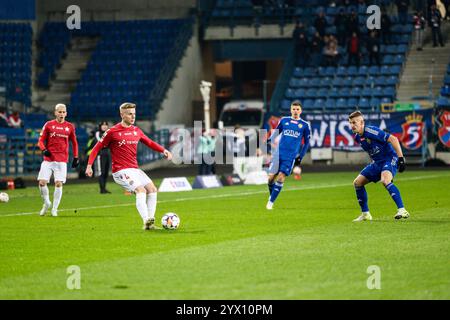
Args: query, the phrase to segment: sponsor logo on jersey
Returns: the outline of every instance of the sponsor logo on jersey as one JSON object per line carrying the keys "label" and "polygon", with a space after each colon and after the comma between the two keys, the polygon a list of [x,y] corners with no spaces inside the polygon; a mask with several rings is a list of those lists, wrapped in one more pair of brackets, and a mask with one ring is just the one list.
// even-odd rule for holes
{"label": "sponsor logo on jersey", "polygon": [[283,131],[283,135],[286,136],[295,137],[293,138],[298,138],[300,136],[300,132],[290,129],[287,129]]}
{"label": "sponsor logo on jersey", "polygon": [[292,120],[289,122],[296,124],[298,124],[298,121],[294,120]]}

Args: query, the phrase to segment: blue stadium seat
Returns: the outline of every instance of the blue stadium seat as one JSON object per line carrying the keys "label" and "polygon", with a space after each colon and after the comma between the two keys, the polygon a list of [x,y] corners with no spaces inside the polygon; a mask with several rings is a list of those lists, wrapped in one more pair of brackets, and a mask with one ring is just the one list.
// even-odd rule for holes
{"label": "blue stadium seat", "polygon": [[325,102],[325,108],[329,110],[336,108],[335,107],[335,103],[336,103],[335,99],[328,98]]}

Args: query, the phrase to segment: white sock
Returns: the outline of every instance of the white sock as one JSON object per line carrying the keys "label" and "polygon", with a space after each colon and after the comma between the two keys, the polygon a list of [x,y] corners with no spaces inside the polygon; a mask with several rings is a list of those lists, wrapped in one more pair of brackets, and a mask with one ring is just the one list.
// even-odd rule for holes
{"label": "white sock", "polygon": [[148,219],[148,209],[146,201],[146,193],[137,193],[136,196],[136,207],[138,211],[144,222]]}
{"label": "white sock", "polygon": [[55,187],[53,202],[53,210],[57,210],[59,206],[62,197],[62,193],[63,189],[62,187]]}
{"label": "white sock", "polygon": [[149,218],[154,218],[155,216],[157,201],[157,192],[148,194],[147,199],[148,214]]}
{"label": "white sock", "polygon": [[49,190],[47,186],[48,185],[43,186],[43,187],[39,185],[40,194],[42,199],[43,199],[45,203],[49,203],[50,202],[49,195]]}

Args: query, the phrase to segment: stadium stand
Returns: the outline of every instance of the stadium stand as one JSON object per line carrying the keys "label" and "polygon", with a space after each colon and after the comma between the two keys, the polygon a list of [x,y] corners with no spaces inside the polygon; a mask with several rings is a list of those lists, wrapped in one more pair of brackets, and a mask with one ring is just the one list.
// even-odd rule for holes
{"label": "stadium stand", "polygon": [[32,52],[31,48],[32,42],[32,29],[30,23],[0,23],[0,87],[5,87],[5,98],[10,101],[16,101],[28,106],[31,106],[31,60]]}
{"label": "stadium stand", "polygon": [[438,108],[439,107],[450,107],[450,62],[447,67],[446,76],[445,74],[443,86],[441,88],[440,92],[440,96],[437,101]]}
{"label": "stadium stand", "polygon": [[163,20],[153,20],[85,22],[81,30],[68,30],[64,23],[48,22],[45,26],[40,38],[42,53],[40,61],[43,68],[38,81],[39,85],[46,86],[54,73],[72,37],[81,36],[100,37],[98,44],[71,97],[70,106],[81,120],[91,119],[97,115],[101,115],[105,118],[116,116],[118,105],[125,100],[134,102],[141,106],[138,110],[138,116],[153,117],[167,88],[168,82],[172,77],[191,35],[193,22],[189,19],[181,19]]}
{"label": "stadium stand", "polygon": [[[412,25],[401,25],[395,16],[390,17],[392,23],[390,43],[383,44],[380,38],[375,39],[379,43],[381,62],[380,66],[372,64],[366,46],[369,37],[368,30],[365,25],[365,10],[361,8],[353,8],[347,7],[347,12],[355,11],[359,13],[359,36],[361,44],[359,45],[361,54],[360,65],[350,64],[346,46],[338,46],[338,56],[336,65],[331,65],[321,52],[310,52],[305,61],[296,61],[286,86],[284,97],[278,101],[271,101],[279,106],[278,110],[283,113],[289,110],[290,102],[294,99],[300,99],[304,104],[305,111],[348,111],[357,108],[367,111],[374,111],[379,110],[381,104],[395,102],[397,89],[411,41]],[[328,25],[332,24],[335,13],[343,8],[319,7],[312,12],[325,12]],[[310,26],[304,29],[310,41],[316,32],[315,27]],[[336,36],[336,28],[327,28],[326,36]]]}

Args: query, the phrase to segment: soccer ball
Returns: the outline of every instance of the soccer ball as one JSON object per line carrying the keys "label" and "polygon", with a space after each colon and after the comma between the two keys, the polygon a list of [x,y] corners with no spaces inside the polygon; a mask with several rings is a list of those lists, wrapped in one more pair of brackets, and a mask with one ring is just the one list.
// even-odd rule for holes
{"label": "soccer ball", "polygon": [[296,175],[300,175],[301,173],[301,168],[299,166],[295,166],[293,169],[293,173]]}
{"label": "soccer ball", "polygon": [[1,192],[0,195],[0,202],[5,202],[5,203],[9,201],[9,195],[7,193]]}
{"label": "soccer ball", "polygon": [[180,223],[180,219],[177,214],[173,213],[166,213],[162,218],[161,222],[162,226],[166,229],[176,229],[179,227]]}

